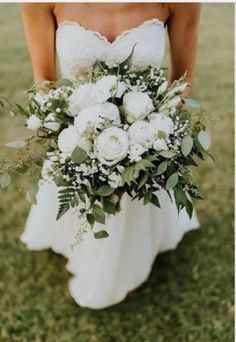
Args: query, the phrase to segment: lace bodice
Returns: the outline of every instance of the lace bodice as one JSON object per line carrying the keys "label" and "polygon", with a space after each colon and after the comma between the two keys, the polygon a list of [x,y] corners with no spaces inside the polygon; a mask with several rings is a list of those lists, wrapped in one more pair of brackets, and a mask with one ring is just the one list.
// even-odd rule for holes
{"label": "lace bodice", "polygon": [[70,21],[65,21],[59,24],[56,34],[56,46],[59,62],[61,74],[62,77],[73,79],[86,79],[89,75],[93,64],[98,60],[106,61],[109,64],[122,62],[131,52],[134,45],[135,44],[132,66],[133,70],[142,69],[149,65],[159,67],[163,58],[165,46],[165,31],[163,22],[156,18],[147,20],[137,27],[126,31],[117,37],[113,42],[109,42],[107,38],[99,33],[85,28],[76,22]]}

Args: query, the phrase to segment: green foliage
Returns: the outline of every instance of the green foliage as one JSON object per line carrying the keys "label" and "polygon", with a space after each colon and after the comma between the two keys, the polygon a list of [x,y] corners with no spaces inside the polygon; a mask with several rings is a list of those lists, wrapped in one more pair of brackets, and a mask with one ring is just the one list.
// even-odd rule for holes
{"label": "green foliage", "polygon": [[187,135],[183,138],[181,145],[181,150],[184,156],[187,156],[191,152],[193,145],[193,140],[191,136]]}
{"label": "green foliage", "polygon": [[83,163],[88,157],[87,153],[83,149],[78,146],[77,146],[73,152],[71,156],[71,160],[76,163],[79,164]]}
{"label": "green foliage", "polygon": [[7,173],[0,175],[0,186],[2,189],[6,187],[10,184],[11,180],[11,178],[9,174]]}
{"label": "green foliage", "polygon": [[107,231],[103,230],[99,231],[94,233],[94,237],[97,239],[102,239],[108,237],[109,237],[109,235]]}
{"label": "green foliage", "polygon": [[58,211],[56,219],[59,220],[72,206],[72,208],[78,205],[80,199],[79,198],[76,192],[73,188],[68,187],[58,191],[59,195],[58,194],[59,206]]}
{"label": "green foliage", "polygon": [[26,197],[29,202],[29,203],[33,204],[37,204],[36,196],[38,192],[39,188],[39,186],[37,182],[32,182],[34,183],[30,183],[26,194]]}

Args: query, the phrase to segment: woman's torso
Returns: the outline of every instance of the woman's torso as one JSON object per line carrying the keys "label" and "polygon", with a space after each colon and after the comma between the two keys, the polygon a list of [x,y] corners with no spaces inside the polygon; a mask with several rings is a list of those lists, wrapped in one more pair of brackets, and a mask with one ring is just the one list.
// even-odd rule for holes
{"label": "woman's torso", "polygon": [[67,4],[56,4],[54,8],[54,13],[57,24],[56,41],[56,45],[62,77],[86,79],[89,75],[93,64],[99,59],[111,64],[122,62],[130,53],[135,44],[135,49],[133,59],[133,65],[134,69],[139,69],[150,65],[158,67],[161,64],[164,53],[165,43],[165,35],[164,24],[168,17],[168,7],[154,4]]}

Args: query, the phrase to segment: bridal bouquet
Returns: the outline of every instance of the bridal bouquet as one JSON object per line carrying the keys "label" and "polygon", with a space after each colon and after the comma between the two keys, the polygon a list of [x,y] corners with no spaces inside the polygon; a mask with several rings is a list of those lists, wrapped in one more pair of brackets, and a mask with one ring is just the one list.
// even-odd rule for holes
{"label": "bridal bouquet", "polygon": [[[95,222],[105,224],[107,215],[116,214],[120,209],[120,199],[125,192],[133,199],[143,200],[144,205],[151,203],[159,208],[158,190],[164,189],[175,202],[178,210],[185,208],[190,217],[193,209],[191,198],[201,198],[196,180],[189,166],[196,165],[195,156],[203,159],[210,145],[210,139],[201,115],[202,111],[197,102],[191,99],[181,100],[181,95],[188,85],[184,81],[184,76],[169,86],[163,69],[150,67],[141,71],[133,71],[130,62],[130,57],[119,65],[108,66],[104,61],[95,63],[88,82],[71,81],[63,79],[56,83],[46,81],[36,85],[28,91],[29,95],[27,109],[17,105],[14,112],[25,116],[28,129],[36,131],[35,135],[31,136],[24,141],[16,141],[8,144],[9,147],[17,148],[20,159],[16,162],[8,162],[0,171],[0,187],[6,187],[10,181],[9,171],[14,168],[21,172],[29,171],[37,178],[31,184],[26,196],[35,204],[39,177],[41,182],[55,182],[58,188],[59,206],[57,220],[72,207],[84,221],[85,225],[93,226]],[[109,235],[104,229],[94,233],[95,238],[102,238]]]}

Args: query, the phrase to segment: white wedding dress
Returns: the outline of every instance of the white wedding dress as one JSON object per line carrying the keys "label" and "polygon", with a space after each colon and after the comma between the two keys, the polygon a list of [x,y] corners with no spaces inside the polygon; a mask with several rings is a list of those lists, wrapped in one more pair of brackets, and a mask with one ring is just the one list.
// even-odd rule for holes
{"label": "white wedding dress", "polygon": [[[54,251],[63,255],[69,260],[66,267],[73,275],[69,283],[69,291],[76,302],[81,306],[96,309],[105,308],[122,301],[126,296],[128,292],[138,287],[148,278],[155,258],[158,253],[176,248],[186,232],[200,227],[195,209],[191,220],[184,209],[178,214],[175,206],[164,191],[159,191],[161,210],[151,204],[144,206],[142,202],[132,201],[126,194],[122,199],[121,205],[122,211],[115,216],[110,217],[106,225],[106,229],[110,236],[105,239],[96,240],[91,232],[85,233],[83,242],[72,250],[71,247],[80,222],[74,213],[68,212],[58,221],[56,221],[57,205],[57,187],[53,184],[46,184],[41,186],[37,197],[38,203],[32,206],[25,230],[21,237],[21,241],[31,250],[39,250],[50,248]],[[142,68],[148,65],[161,66],[165,45],[165,31],[163,23],[157,19],[146,20],[146,21],[136,28],[126,31],[111,43],[101,34],[84,28],[76,22],[67,21],[60,24],[56,33],[56,45],[62,77],[86,79],[94,62],[98,59],[103,60],[109,63],[123,61],[130,53],[135,42],[137,43],[134,53],[132,65],[134,69]],[[95,229],[99,230],[104,229],[104,225],[96,224]]]}

